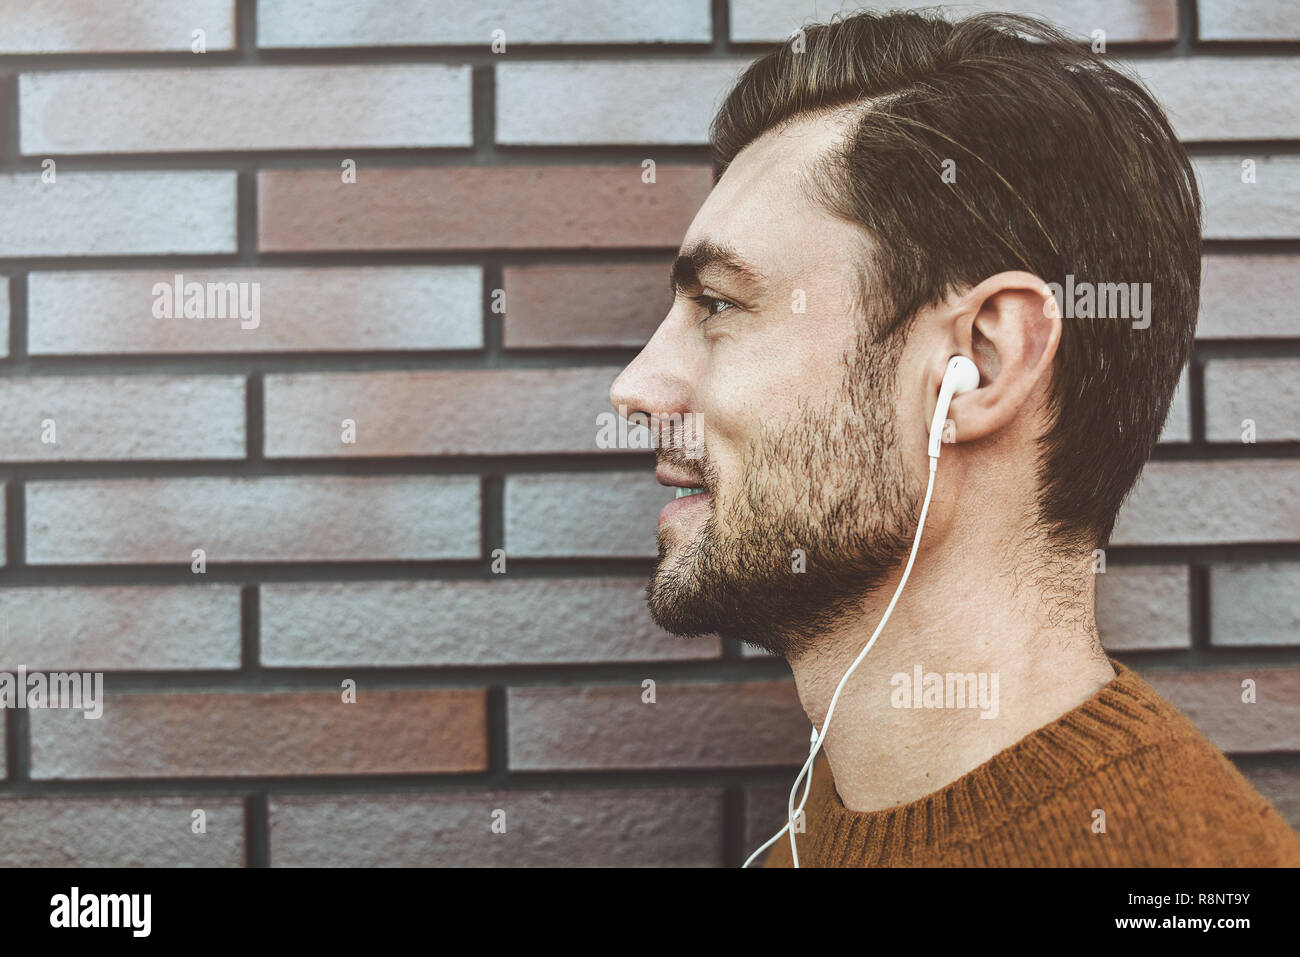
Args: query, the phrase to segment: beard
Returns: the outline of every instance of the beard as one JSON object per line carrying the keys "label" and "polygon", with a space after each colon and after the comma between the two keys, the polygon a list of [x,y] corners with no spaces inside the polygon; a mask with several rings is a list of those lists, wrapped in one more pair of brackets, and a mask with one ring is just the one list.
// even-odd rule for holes
{"label": "beard", "polygon": [[675,541],[681,533],[669,525],[658,532],[658,557],[646,594],[651,617],[664,631],[683,636],[717,635],[746,642],[793,662],[814,647],[818,638],[856,611],[865,595],[881,585],[909,556],[923,493],[910,480],[901,455],[894,414],[897,371],[902,349],[901,334],[873,343],[864,334],[845,361],[845,373],[839,395],[823,405],[803,404],[786,423],[765,423],[743,458],[742,472],[725,488],[704,447],[688,460],[677,448],[660,449],[659,462],[701,476],[712,508],[693,540]]}

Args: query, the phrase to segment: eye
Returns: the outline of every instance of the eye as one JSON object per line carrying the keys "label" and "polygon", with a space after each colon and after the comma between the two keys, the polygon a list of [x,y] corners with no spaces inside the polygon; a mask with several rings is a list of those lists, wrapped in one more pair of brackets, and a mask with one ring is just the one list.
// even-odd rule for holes
{"label": "eye", "polygon": [[[712,296],[701,294],[688,297],[693,301],[703,307],[705,311],[705,315],[701,323],[730,309],[738,308],[734,303]],[[727,307],[715,310],[714,306]]]}

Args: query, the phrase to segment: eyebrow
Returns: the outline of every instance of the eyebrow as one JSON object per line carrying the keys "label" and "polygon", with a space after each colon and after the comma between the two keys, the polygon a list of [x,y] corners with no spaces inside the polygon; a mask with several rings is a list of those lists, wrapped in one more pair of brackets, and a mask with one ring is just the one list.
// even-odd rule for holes
{"label": "eyebrow", "polygon": [[681,250],[673,262],[670,271],[670,289],[676,297],[683,286],[700,285],[699,274],[711,269],[731,273],[743,281],[761,288],[766,278],[755,266],[741,257],[735,248],[728,243],[702,239]]}

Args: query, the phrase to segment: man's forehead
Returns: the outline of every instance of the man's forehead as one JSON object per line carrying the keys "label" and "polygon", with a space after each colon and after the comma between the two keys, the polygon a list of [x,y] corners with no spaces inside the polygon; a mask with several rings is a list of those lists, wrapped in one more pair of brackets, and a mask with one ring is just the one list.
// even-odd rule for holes
{"label": "man's forehead", "polygon": [[810,203],[806,187],[808,169],[843,138],[844,120],[824,115],[799,120],[762,135],[738,154],[700,208],[683,241],[679,256],[726,266],[729,259],[750,267],[763,278],[789,271],[805,258],[819,259],[817,247],[846,225]]}

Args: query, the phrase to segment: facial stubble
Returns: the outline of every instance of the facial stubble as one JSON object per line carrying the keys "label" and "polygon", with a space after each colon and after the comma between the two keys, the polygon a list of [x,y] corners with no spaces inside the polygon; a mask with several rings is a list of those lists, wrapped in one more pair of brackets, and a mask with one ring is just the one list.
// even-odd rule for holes
{"label": "facial stubble", "polygon": [[792,661],[807,653],[821,636],[858,609],[863,598],[883,582],[909,555],[922,495],[904,468],[895,419],[895,387],[902,343],[895,337],[884,341],[860,340],[845,361],[845,370],[838,396],[818,404],[806,403],[782,422],[764,422],[744,457],[740,472],[724,485],[704,446],[702,457],[688,460],[675,449],[660,449],[660,461],[700,475],[710,496],[710,513],[692,540],[684,541],[672,526],[659,530],[658,559],[647,590],[648,607],[658,626],[681,636],[717,635],[741,640]]}

